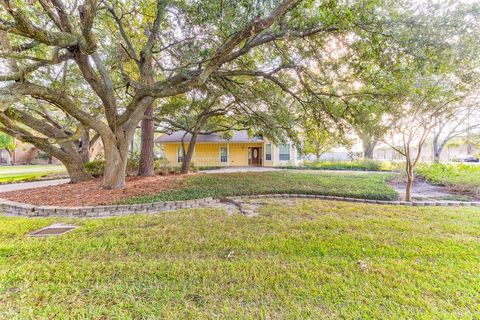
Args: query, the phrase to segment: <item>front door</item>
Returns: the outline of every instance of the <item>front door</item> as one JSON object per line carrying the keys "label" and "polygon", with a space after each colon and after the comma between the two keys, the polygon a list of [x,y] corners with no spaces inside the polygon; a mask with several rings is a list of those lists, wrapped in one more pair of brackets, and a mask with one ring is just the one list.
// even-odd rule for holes
{"label": "front door", "polygon": [[249,149],[249,164],[254,166],[262,164],[261,163],[260,147],[252,147],[250,148]]}

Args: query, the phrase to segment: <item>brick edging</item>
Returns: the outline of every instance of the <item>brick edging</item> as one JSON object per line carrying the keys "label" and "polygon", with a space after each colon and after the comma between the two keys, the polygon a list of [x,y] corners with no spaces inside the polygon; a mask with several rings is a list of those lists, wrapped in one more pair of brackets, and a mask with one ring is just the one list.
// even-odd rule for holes
{"label": "brick edging", "polygon": [[[203,208],[220,202],[222,200],[209,197],[208,198],[180,201],[166,201],[160,202],[139,204],[81,207],[38,206],[0,199],[0,213],[4,215],[31,217],[100,217],[117,216],[138,213],[153,213],[190,208]],[[318,199],[372,204],[391,205],[418,206],[450,206],[454,207],[465,206],[471,206],[480,207],[480,202],[444,201],[420,201],[414,202],[361,199],[344,197],[319,195],[297,194],[267,194],[263,195],[234,196],[225,198],[237,201],[244,199],[277,198],[297,198]]]}
{"label": "brick edging", "polygon": [[3,199],[0,199],[0,212],[6,215],[33,217],[100,217],[117,216],[138,213],[155,213],[163,211],[177,210],[181,209],[206,207],[219,202],[219,199],[208,198],[180,201],[167,201],[151,203],[124,205],[94,206],[84,207],[71,207],[49,206],[37,206],[29,204],[20,203]]}
{"label": "brick edging", "polygon": [[344,197],[334,196],[318,195],[302,194],[267,194],[265,195],[259,195],[241,196],[227,197],[228,199],[237,200],[245,199],[272,198],[305,198],[318,199],[340,201],[359,203],[391,205],[418,206],[451,206],[455,207],[464,206],[471,206],[480,207],[480,201],[472,201],[468,202],[460,201],[415,201],[411,202],[403,201],[376,200]]}

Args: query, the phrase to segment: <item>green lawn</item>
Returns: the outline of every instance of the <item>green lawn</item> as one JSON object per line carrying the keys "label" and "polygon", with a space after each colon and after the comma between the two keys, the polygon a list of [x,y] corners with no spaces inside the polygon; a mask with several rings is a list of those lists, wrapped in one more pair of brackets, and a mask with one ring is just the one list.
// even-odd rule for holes
{"label": "green lawn", "polygon": [[0,166],[0,183],[8,183],[28,181],[34,181],[47,176],[57,174],[66,173],[66,168],[62,165],[22,165],[20,166]]}
{"label": "green lawn", "polygon": [[[99,219],[36,219],[0,217],[0,318],[5,319],[112,319],[342,319],[474,319],[480,317],[480,210],[475,208],[409,207],[382,206],[310,200],[304,200],[294,206],[278,203],[263,207],[256,217],[229,215],[219,209],[187,210],[157,214]],[[74,231],[56,238],[27,238],[24,234],[54,222],[68,222],[81,226]]]}
{"label": "green lawn", "polygon": [[185,200],[208,197],[220,198],[228,196],[263,194],[285,193],[312,194],[317,194],[381,200],[394,200],[398,198],[398,194],[386,182],[394,177],[394,174],[338,173],[303,173],[291,171],[275,172],[236,173],[222,174],[204,174],[187,177],[174,189],[162,192],[156,195],[136,197],[122,201],[122,203],[141,203],[168,200]]}

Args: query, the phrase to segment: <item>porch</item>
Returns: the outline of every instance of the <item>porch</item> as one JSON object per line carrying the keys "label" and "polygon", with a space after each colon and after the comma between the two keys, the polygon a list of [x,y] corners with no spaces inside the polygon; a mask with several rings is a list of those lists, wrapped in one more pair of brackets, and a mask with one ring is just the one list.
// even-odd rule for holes
{"label": "porch", "polygon": [[[192,163],[197,167],[262,167],[264,164],[264,152],[263,143],[196,143],[192,159]],[[163,156],[172,164],[176,166],[180,166],[184,157],[182,145],[179,143],[166,143],[162,145],[163,151]],[[184,147],[188,150],[188,142]]]}

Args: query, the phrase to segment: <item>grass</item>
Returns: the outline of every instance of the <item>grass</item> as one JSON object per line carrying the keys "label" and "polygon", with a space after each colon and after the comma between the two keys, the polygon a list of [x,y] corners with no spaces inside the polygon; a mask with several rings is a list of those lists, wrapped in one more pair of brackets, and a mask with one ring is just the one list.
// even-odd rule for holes
{"label": "grass", "polygon": [[284,194],[317,194],[381,200],[394,200],[398,198],[398,194],[386,182],[395,176],[391,174],[378,174],[372,175],[360,173],[350,174],[328,173],[305,173],[284,171],[279,172],[232,173],[226,174],[203,174],[188,177],[172,190],[163,191],[155,195],[141,196],[123,200],[119,203],[127,204],[177,200],[185,200],[209,197],[218,198],[232,196],[262,194],[273,194],[277,193]]}
{"label": "grass", "polygon": [[0,166],[0,184],[5,183],[9,183],[29,181],[33,181],[38,180],[47,176],[55,174],[66,173],[65,167],[62,165],[23,165],[21,166]]}
{"label": "grass", "polygon": [[[480,210],[475,208],[413,207],[378,206],[324,201],[305,200],[294,206],[278,203],[263,207],[256,217],[229,215],[219,209],[188,210],[102,219],[36,219],[0,217],[0,319],[111,319],[375,319],[474,319],[480,317],[480,279],[478,272],[480,265]],[[81,227],[57,238],[27,238],[25,234],[55,222],[73,223]]]}
{"label": "grass", "polygon": [[471,194],[480,198],[480,165],[476,165],[460,163],[458,164],[421,164],[415,172],[431,183],[434,184],[447,186],[457,191],[464,193]]}

